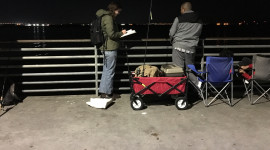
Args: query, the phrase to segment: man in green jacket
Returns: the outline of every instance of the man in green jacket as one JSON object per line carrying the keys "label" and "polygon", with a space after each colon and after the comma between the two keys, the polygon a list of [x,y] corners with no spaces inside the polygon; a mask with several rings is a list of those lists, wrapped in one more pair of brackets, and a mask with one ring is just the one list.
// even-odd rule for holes
{"label": "man in green jacket", "polygon": [[115,20],[116,16],[118,16],[122,10],[122,8],[119,3],[113,2],[112,2],[108,5],[107,10],[101,9],[99,9],[96,13],[97,17],[103,16],[102,19],[101,24],[104,35],[106,40],[105,43],[98,49],[101,49],[104,54],[103,65],[103,70],[100,84],[99,89],[100,97],[103,98],[112,98],[113,86],[113,79],[115,74],[115,70],[117,57],[117,50],[119,49],[120,43],[120,37],[124,34],[126,34],[126,30],[119,31],[118,26]]}

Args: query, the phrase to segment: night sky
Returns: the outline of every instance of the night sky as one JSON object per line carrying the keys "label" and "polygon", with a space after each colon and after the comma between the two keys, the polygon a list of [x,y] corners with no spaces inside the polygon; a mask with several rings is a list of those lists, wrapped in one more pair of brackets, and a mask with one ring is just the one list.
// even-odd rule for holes
{"label": "night sky", "polygon": [[[95,16],[95,12],[100,8],[106,8],[107,4],[112,0],[1,0],[0,13],[0,22],[11,22],[15,23],[19,22],[26,23],[51,23],[55,24],[76,23],[89,23]],[[193,10],[199,12],[204,20],[207,22],[226,21],[251,20],[263,20],[270,21],[270,15],[269,0],[258,0],[254,1],[248,0],[193,0]],[[117,19],[119,23],[147,23],[149,14],[151,0],[120,0],[124,9]],[[180,4],[184,1],[178,0],[153,0],[152,10],[153,16],[153,20],[150,22],[165,22],[170,23],[179,13]]]}

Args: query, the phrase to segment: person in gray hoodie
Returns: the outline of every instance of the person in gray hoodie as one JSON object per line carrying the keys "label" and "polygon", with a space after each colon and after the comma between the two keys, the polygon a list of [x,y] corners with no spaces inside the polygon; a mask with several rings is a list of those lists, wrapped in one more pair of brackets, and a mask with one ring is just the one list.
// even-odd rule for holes
{"label": "person in gray hoodie", "polygon": [[103,62],[103,70],[100,84],[99,89],[100,97],[103,98],[112,98],[113,86],[113,79],[115,74],[115,70],[117,57],[117,50],[119,49],[120,41],[120,37],[124,34],[126,34],[126,30],[119,31],[118,26],[115,20],[116,16],[118,16],[122,10],[122,8],[119,3],[115,2],[112,2],[108,5],[107,10],[101,9],[99,9],[95,14],[99,17],[103,16],[101,22],[102,30],[104,34],[105,39],[106,39],[104,44],[100,47],[98,48],[103,51],[104,55]]}
{"label": "person in gray hoodie", "polygon": [[[195,60],[196,50],[199,40],[199,36],[201,35],[202,27],[203,26],[202,21],[197,13],[195,13],[192,9],[192,4],[189,2],[185,2],[181,4],[181,6],[180,11],[181,15],[175,18],[173,23],[170,29],[169,34],[172,44],[173,49],[172,52],[172,59],[173,63],[180,67],[185,68],[190,64],[194,64]],[[201,84],[201,83],[194,74],[191,73],[189,76],[192,82],[200,88]]]}

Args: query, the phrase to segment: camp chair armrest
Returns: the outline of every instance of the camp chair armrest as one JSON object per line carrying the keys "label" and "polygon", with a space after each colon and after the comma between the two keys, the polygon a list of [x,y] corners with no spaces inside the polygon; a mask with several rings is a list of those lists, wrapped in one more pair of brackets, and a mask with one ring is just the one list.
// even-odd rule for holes
{"label": "camp chair armrest", "polygon": [[207,72],[201,72],[196,69],[194,65],[190,64],[186,66],[197,74],[202,74]]}

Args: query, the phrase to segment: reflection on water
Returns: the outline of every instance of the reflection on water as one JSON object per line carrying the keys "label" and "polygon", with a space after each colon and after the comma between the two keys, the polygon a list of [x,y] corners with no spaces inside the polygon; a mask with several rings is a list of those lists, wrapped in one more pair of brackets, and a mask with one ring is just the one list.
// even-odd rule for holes
{"label": "reflection on water", "polygon": [[[34,26],[33,29],[33,39],[36,40],[44,40],[46,39],[45,28],[44,26]],[[46,43],[42,42],[35,42],[34,44],[33,42],[33,47],[39,48],[43,48],[46,47]]]}
{"label": "reflection on water", "polygon": [[[61,25],[39,26],[18,26],[12,25],[0,26],[0,41],[28,40],[60,39],[86,39],[90,38],[89,25],[71,24],[73,25]],[[209,37],[266,37],[270,35],[270,24],[265,24],[256,25],[228,26],[217,26],[214,24],[204,25],[201,36],[202,38]],[[168,38],[169,33],[170,25],[150,25],[149,32],[149,38]],[[146,38],[147,29],[147,25],[136,25],[127,25],[119,27],[121,28],[130,29],[134,29],[137,33],[133,35],[127,37],[124,39],[139,39]],[[44,43],[36,43],[36,47],[45,47]]]}

